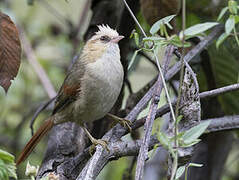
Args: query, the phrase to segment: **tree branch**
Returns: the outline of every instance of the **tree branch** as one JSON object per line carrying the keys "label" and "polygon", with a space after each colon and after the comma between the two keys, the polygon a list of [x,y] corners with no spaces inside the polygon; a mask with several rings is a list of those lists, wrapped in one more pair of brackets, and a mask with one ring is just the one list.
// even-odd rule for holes
{"label": "tree branch", "polygon": [[37,60],[37,59],[34,53],[30,43],[26,36],[25,32],[24,32],[23,28],[20,27],[22,26],[18,26],[19,32],[20,32],[19,35],[20,36],[23,47],[23,49],[27,58],[27,59],[32,66],[41,82],[45,90],[50,98],[52,98],[56,96],[56,92],[51,82],[46,73],[40,64]]}
{"label": "tree branch", "polygon": [[[139,155],[137,161],[136,172],[135,179],[138,180],[143,178],[144,167],[145,161],[147,158],[149,142],[152,131],[153,124],[155,117],[162,90],[163,86],[162,78],[165,78],[158,75],[157,86],[155,89],[154,95],[152,99],[152,101],[149,112],[148,117],[147,115],[145,126],[144,124],[145,134],[143,140],[143,142],[141,146]],[[166,48],[166,49],[163,61],[163,74],[165,74],[168,68],[169,63],[171,60],[173,55],[174,49],[175,48],[171,45]]]}
{"label": "tree branch", "polygon": [[[133,141],[127,142],[119,141],[111,143],[109,147],[110,152],[105,152],[103,157],[102,155],[101,160],[94,162],[96,163],[100,163],[98,167],[99,169],[93,171],[91,175],[91,179],[95,179],[97,175],[97,172],[101,170],[103,167],[108,161],[115,160],[121,157],[128,156],[136,156],[138,153],[143,140],[136,140],[138,141]],[[239,129],[239,115],[236,115],[232,116],[228,116],[224,117],[207,119],[201,121],[203,122],[207,120],[210,120],[211,122],[206,132],[204,133],[211,133],[219,131],[230,130]],[[86,163],[87,159],[90,157],[89,152],[89,148],[87,148],[81,153],[75,157],[68,160],[61,164],[57,167],[59,172],[63,171],[68,173],[68,177],[70,175],[69,179],[76,179],[75,175],[80,171],[79,167],[82,167],[82,164]],[[149,150],[150,150],[157,144],[159,144],[159,142],[155,136],[151,136],[150,138],[149,145]],[[78,179],[84,179],[84,176],[79,176]]]}
{"label": "tree branch", "polygon": [[[209,98],[222,94],[229,92],[230,92],[234,91],[239,90],[239,83],[231,85],[216,89],[208,91],[203,92],[199,94],[200,99]],[[157,118],[165,114],[170,111],[169,106],[170,105],[166,104],[158,109],[156,114],[156,118]],[[145,122],[146,118],[146,116],[136,121],[132,126],[132,128],[133,130],[138,128],[142,126]],[[174,107],[176,103],[176,100],[172,101],[172,103]]]}

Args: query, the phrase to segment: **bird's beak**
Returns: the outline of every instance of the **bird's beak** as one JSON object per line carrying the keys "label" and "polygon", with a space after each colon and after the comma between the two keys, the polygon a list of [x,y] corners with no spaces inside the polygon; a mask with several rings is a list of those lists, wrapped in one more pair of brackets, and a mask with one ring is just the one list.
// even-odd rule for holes
{"label": "bird's beak", "polygon": [[124,36],[118,36],[116,37],[111,40],[111,42],[116,43],[118,43],[122,38],[123,40]]}

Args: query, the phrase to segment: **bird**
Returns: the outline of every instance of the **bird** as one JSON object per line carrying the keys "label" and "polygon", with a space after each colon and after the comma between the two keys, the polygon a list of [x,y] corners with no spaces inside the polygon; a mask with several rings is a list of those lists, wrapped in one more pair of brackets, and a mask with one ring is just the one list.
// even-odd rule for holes
{"label": "bird", "polygon": [[99,144],[106,148],[108,143],[100,139],[96,139],[92,136],[84,125],[86,123],[92,122],[108,115],[113,118],[117,117],[108,113],[115,103],[120,93],[123,83],[124,73],[120,58],[120,51],[118,42],[125,37],[118,34],[118,32],[107,25],[98,25],[98,30],[85,44],[79,58],[72,66],[72,67],[67,74],[61,87],[57,95],[54,108],[50,117],[46,120],[44,122],[28,142],[21,153],[16,163],[18,165],[27,158],[44,135],[51,130],[54,125],[60,124],[66,122],[74,122],[80,125],[83,129],[93,144]]}

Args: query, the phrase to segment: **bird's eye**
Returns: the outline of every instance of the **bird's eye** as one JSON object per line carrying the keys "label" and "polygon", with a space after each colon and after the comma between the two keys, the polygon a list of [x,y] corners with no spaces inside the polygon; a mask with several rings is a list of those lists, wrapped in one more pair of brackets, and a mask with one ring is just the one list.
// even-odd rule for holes
{"label": "bird's eye", "polygon": [[109,42],[111,40],[109,36],[102,36],[101,35],[100,40],[104,42]]}

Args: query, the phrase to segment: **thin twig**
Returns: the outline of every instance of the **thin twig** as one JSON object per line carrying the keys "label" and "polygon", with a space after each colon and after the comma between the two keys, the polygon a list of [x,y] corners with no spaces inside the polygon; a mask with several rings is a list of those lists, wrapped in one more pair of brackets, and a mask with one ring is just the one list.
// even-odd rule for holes
{"label": "thin twig", "polygon": [[147,36],[142,27],[138,21],[134,14],[128,5],[126,1],[127,0],[123,0],[124,3],[129,12],[137,25],[144,36],[147,37]]}
{"label": "thin twig", "polygon": [[81,30],[85,21],[86,16],[87,18],[87,12],[88,14],[92,1],[93,0],[86,0],[83,8],[82,12],[80,13],[79,22],[77,26],[77,32],[78,34]]}
{"label": "thin twig", "polygon": [[234,91],[239,89],[239,83],[237,83],[235,84],[226,86],[212,90],[203,92],[199,94],[199,97],[202,98],[212,97],[225,93]]}
{"label": "thin twig", "polygon": [[75,56],[77,52],[78,48],[80,44],[80,38],[77,38],[77,36],[81,31],[87,17],[87,13],[89,12],[90,7],[92,3],[92,0],[85,0],[84,4],[82,5],[85,6],[81,9],[83,9],[81,13],[80,14],[78,24],[76,27],[76,32],[74,32],[75,38],[72,39],[73,48],[72,55]]}
{"label": "thin twig", "polygon": [[134,156],[126,170],[123,172],[122,179],[123,180],[127,179],[128,180],[132,180],[133,176],[133,171],[137,158],[138,157]]}
{"label": "thin twig", "polygon": [[[185,37],[184,30],[185,32],[186,14],[186,7],[185,0],[182,0],[182,36],[182,55],[180,59],[181,63],[180,78],[180,83],[178,93],[178,97],[175,112],[176,118],[178,118],[179,112],[179,107],[181,99],[182,94],[182,90],[184,71],[184,60],[185,50],[184,45],[185,41]],[[174,178],[176,174],[178,163],[178,151],[177,149],[179,144],[178,141],[178,124],[176,123],[176,119],[173,119],[174,127],[174,141],[175,151],[175,155],[173,158],[173,162],[171,174],[170,180],[174,180]],[[170,156],[169,158],[171,158]]]}
{"label": "thin twig", "polygon": [[34,129],[33,126],[36,119],[41,112],[45,109],[55,100],[56,96],[51,99],[45,102],[38,107],[33,116],[30,123],[30,126],[32,137],[34,133]]}
{"label": "thin twig", "polygon": [[20,27],[22,26],[18,26],[19,32],[21,33],[19,33],[23,47],[23,49],[26,55],[28,61],[32,66],[41,82],[43,86],[49,97],[50,98],[52,98],[56,96],[56,92],[51,82],[46,73],[40,64],[37,60],[37,58],[35,55],[31,45],[23,29],[23,28]]}
{"label": "thin twig", "polygon": [[[150,136],[152,132],[153,123],[155,118],[156,113],[160,97],[160,95],[162,91],[163,83],[163,78],[164,80],[163,74],[165,74],[168,68],[169,63],[172,58],[173,53],[174,49],[173,46],[168,46],[166,49],[164,58],[163,63],[163,69],[164,71],[158,77],[157,83],[157,87],[155,90],[154,94],[150,108],[149,113],[147,117],[146,122],[144,127],[145,131],[145,133],[138,157],[137,162],[135,179],[137,180],[141,180],[143,177],[144,167],[145,161],[147,157],[149,142]],[[161,69],[160,67],[160,71],[162,71]]]}

